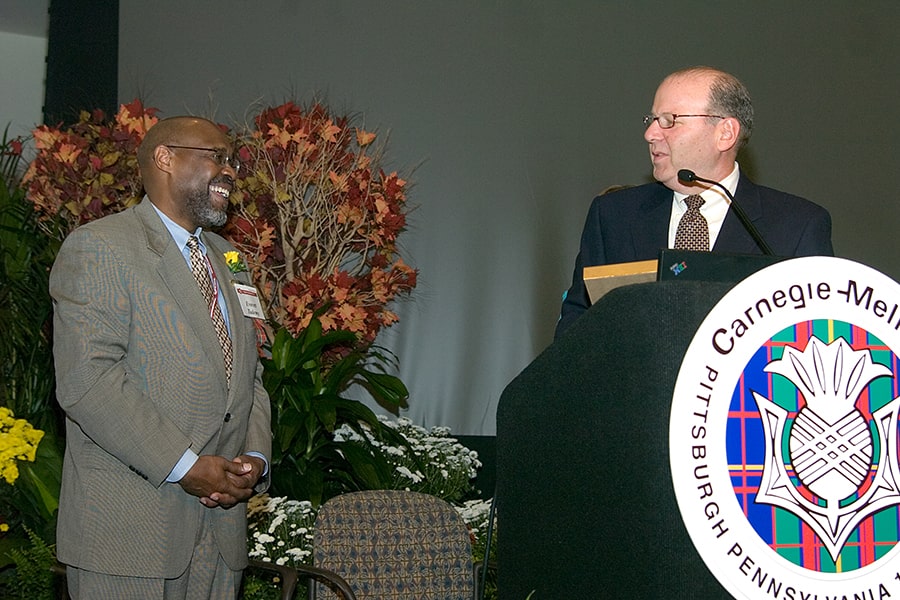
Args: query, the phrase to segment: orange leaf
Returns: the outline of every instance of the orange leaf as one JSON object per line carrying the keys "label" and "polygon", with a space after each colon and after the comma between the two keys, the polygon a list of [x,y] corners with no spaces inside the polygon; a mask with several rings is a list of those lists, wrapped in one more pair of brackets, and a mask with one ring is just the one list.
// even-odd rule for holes
{"label": "orange leaf", "polygon": [[32,131],[36,148],[40,150],[45,150],[50,148],[59,140],[61,131],[57,130],[52,130],[45,126],[40,126]]}
{"label": "orange leaf", "polygon": [[329,171],[328,177],[332,183],[338,190],[343,192],[347,191],[347,174],[340,175],[334,171]]}
{"label": "orange leaf", "polygon": [[370,144],[375,140],[376,136],[375,132],[367,132],[360,129],[356,129],[357,142],[360,147],[364,147]]}
{"label": "orange leaf", "polygon": [[72,144],[65,143],[60,145],[59,149],[53,156],[64,163],[73,164],[81,153],[81,150]]}
{"label": "orange leaf", "polygon": [[333,122],[330,118],[322,127],[320,134],[323,139],[329,142],[337,142],[337,134],[341,133],[341,128],[333,124]]}

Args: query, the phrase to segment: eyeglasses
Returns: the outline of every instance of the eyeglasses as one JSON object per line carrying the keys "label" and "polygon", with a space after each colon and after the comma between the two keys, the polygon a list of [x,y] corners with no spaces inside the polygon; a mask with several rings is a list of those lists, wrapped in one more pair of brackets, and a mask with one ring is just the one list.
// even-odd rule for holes
{"label": "eyeglasses", "polygon": [[169,145],[165,145],[170,148],[194,150],[201,151],[205,151],[213,153],[212,158],[220,167],[230,166],[236,173],[240,171],[241,167],[241,163],[236,155],[229,155],[225,149],[219,148],[198,147],[178,145]]}
{"label": "eyeglasses", "polygon": [[700,114],[684,114],[662,113],[659,115],[647,115],[643,117],[643,124],[648,128],[655,120],[662,129],[671,129],[675,124],[677,119],[691,117],[699,117],[725,119],[726,117],[718,115]]}

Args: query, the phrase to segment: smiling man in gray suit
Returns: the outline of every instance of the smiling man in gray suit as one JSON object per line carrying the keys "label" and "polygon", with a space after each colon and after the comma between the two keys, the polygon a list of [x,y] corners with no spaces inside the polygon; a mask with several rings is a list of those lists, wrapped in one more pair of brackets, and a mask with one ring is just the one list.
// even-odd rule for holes
{"label": "smiling man in gray suit", "polygon": [[[265,487],[271,443],[270,403],[262,384],[254,324],[239,303],[234,282],[249,284],[248,273],[230,274],[223,255],[234,248],[207,228],[222,226],[238,167],[229,138],[213,122],[193,117],[177,117],[160,121],[149,130],[137,154],[147,195],[138,206],[78,228],[65,241],[52,270],[50,286],[54,302],[54,346],[59,402],[66,414],[66,446],[58,530],[58,559],[68,565],[68,582],[73,599],[236,598],[242,569],[247,565],[245,500]],[[193,245],[204,257],[195,256],[198,274],[192,274],[190,255]],[[207,300],[199,285],[201,274],[214,292]]]}

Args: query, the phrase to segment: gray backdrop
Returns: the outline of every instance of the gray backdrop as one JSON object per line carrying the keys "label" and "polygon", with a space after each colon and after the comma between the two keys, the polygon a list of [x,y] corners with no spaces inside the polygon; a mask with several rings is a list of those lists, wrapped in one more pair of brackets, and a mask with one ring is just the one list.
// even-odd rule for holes
{"label": "gray backdrop", "polygon": [[125,102],[139,96],[166,115],[211,113],[223,122],[242,117],[251,102],[322,97],[335,109],[361,113],[366,126],[390,132],[390,167],[413,172],[411,202],[418,206],[403,239],[405,260],[421,271],[414,299],[397,307],[401,320],[379,340],[401,358],[400,375],[413,393],[406,415],[423,425],[448,425],[458,434],[494,435],[496,402],[505,385],[551,342],[561,293],[568,285],[583,220],[592,197],[608,185],[648,181],[649,163],[640,117],[648,111],[656,85],[669,71],[706,63],[736,73],[750,88],[756,108],[756,130],[740,164],[757,182],[808,197],[832,211],[836,253],[873,266],[900,280],[900,258],[896,251],[899,126],[896,100],[900,67],[900,4],[896,0],[791,2],[636,1],[632,2],[496,0],[423,1],[178,0],[120,1],[119,100]]}

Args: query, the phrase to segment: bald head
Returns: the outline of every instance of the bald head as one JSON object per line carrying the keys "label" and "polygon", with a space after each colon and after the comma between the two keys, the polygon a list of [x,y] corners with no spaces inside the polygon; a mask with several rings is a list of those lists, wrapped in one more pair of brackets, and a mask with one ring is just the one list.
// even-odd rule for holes
{"label": "bald head", "polygon": [[217,125],[205,119],[191,116],[178,116],[160,120],[148,130],[138,149],[137,156],[141,171],[145,176],[152,170],[154,152],[156,148],[162,145],[190,145],[187,140],[199,129],[211,127],[219,129]]}

